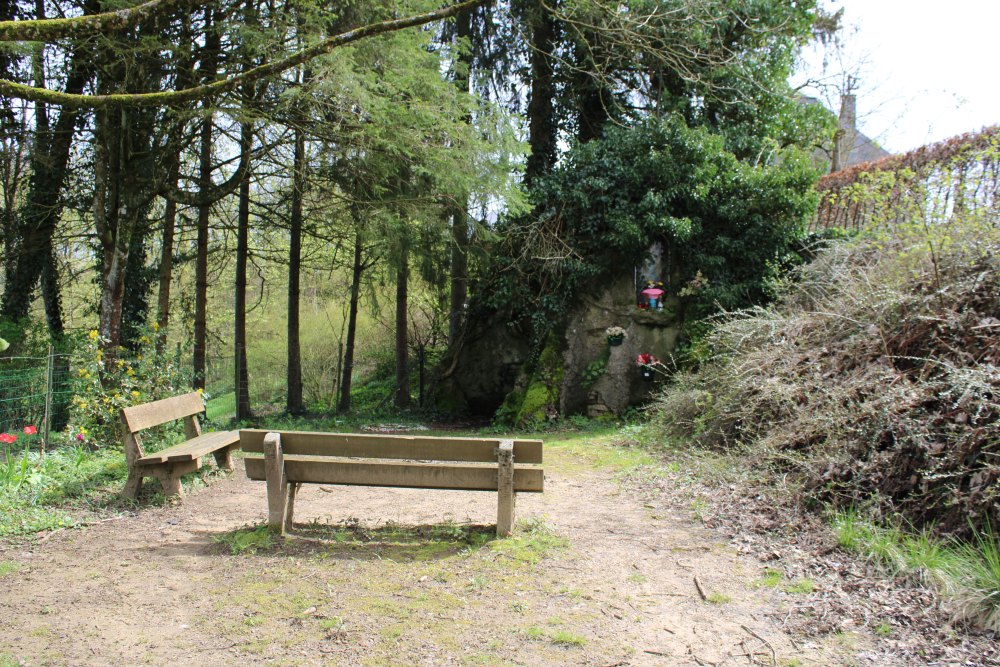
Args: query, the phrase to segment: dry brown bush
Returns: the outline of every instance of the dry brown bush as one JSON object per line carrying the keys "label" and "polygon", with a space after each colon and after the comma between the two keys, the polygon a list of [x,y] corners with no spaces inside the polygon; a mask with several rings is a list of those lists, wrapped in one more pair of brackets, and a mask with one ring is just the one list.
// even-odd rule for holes
{"label": "dry brown bush", "polygon": [[658,398],[653,420],[669,439],[713,447],[749,447],[758,459],[797,475],[808,498],[839,505],[870,505],[887,516],[901,516],[919,527],[933,526],[940,533],[964,535],[973,527],[1000,524],[1000,227],[996,215],[931,227],[921,224],[898,234],[893,241],[870,239],[831,246],[801,271],[777,305],[724,317],[706,341],[707,358],[698,371],[683,375]]}

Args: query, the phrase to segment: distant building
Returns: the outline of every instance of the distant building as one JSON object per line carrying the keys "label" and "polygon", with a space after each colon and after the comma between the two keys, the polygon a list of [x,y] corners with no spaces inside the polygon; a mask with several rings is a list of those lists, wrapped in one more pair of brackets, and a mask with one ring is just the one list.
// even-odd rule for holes
{"label": "distant building", "polygon": [[[819,164],[827,165],[830,173],[858,164],[877,160],[890,156],[889,152],[884,149],[857,128],[856,96],[852,94],[842,95],[836,136],[832,148],[822,147],[814,150],[814,160]],[[800,103],[809,105],[822,103],[816,98],[801,96]]]}

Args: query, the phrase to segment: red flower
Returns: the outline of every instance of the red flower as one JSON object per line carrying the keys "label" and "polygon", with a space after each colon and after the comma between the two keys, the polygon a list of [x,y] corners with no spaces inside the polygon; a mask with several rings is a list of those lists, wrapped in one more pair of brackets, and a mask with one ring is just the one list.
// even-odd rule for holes
{"label": "red flower", "polygon": [[29,425],[24,427],[23,432],[27,435],[32,435],[37,434],[37,430],[35,426],[31,425]]}
{"label": "red flower", "polygon": [[17,440],[17,436],[12,434],[6,433],[2,433],[0,436],[0,442],[7,444],[11,444]]}
{"label": "red flower", "polygon": [[658,359],[654,356],[648,353],[642,353],[637,356],[636,361],[637,365],[641,366],[654,365],[659,363]]}

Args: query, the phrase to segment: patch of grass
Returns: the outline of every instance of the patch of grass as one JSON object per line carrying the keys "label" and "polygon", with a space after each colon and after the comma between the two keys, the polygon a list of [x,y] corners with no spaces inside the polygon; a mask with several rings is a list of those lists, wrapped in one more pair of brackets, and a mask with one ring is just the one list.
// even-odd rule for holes
{"label": "patch of grass", "polygon": [[571,470],[585,468],[595,468],[613,471],[623,475],[633,472],[642,467],[655,465],[659,462],[647,449],[637,446],[624,446],[617,436],[617,428],[607,426],[586,434],[576,434],[556,439],[547,439],[545,443],[546,453],[551,452],[556,458],[555,467]]}
{"label": "patch of grass", "polygon": [[731,597],[722,593],[714,592],[706,595],[706,601],[712,604],[720,605],[729,603],[733,600]]}
{"label": "patch of grass", "polygon": [[11,655],[6,653],[2,653],[4,654],[0,654],[0,667],[20,667],[21,663],[18,659]]}
{"label": "patch of grass", "polygon": [[565,630],[557,630],[552,633],[549,640],[554,644],[563,646],[578,647],[582,647],[587,643],[585,638]]}
{"label": "patch of grass", "polygon": [[892,627],[886,622],[881,622],[874,628],[874,632],[881,637],[889,637],[892,633]]}
{"label": "patch of grass", "polygon": [[20,562],[12,561],[0,561],[0,578],[4,577],[4,576],[18,572],[21,568]]}
{"label": "patch of grass", "polygon": [[935,587],[939,592],[953,601],[959,618],[972,620],[994,631],[1000,631],[1000,541],[989,524],[983,531],[975,531],[971,541],[936,540],[926,532],[911,534],[898,527],[879,525],[860,516],[855,509],[834,514],[833,528],[840,546],[880,566],[889,574],[914,576]]}
{"label": "patch of grass", "polygon": [[645,583],[648,578],[647,576],[639,573],[634,573],[628,576],[628,581],[635,583]]}
{"label": "patch of grass", "polygon": [[537,626],[530,626],[523,631],[527,639],[532,640],[539,640],[544,639],[546,635],[545,630]]}
{"label": "patch of grass", "polygon": [[518,528],[511,537],[496,540],[490,543],[490,548],[516,563],[526,565],[534,565],[553,552],[564,550],[569,546],[569,542],[566,538],[556,534],[542,519],[536,518],[518,522]]}
{"label": "patch of grass", "polygon": [[480,575],[475,575],[470,577],[466,586],[467,590],[474,592],[481,592],[487,585],[487,581],[485,577]]}
{"label": "patch of grass", "polygon": [[813,581],[807,578],[801,578],[790,583],[784,587],[785,592],[793,594],[807,594],[813,592],[814,588],[814,584]]}
{"label": "patch of grass", "polygon": [[228,532],[215,538],[216,542],[225,545],[232,555],[254,554],[259,551],[271,549],[276,543],[276,538],[265,523],[257,526],[248,526]]}
{"label": "patch of grass", "polygon": [[771,568],[766,568],[761,578],[754,581],[751,585],[754,588],[775,588],[781,583],[784,578],[784,574],[779,570]]}

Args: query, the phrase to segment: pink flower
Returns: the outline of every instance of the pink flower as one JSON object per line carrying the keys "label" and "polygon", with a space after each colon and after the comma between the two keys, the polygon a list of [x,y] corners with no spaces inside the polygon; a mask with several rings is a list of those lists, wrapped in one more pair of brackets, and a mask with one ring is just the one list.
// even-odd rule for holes
{"label": "pink flower", "polygon": [[27,435],[32,435],[37,434],[37,430],[35,426],[31,425],[29,425],[24,427],[23,432]]}
{"label": "pink flower", "polygon": [[17,436],[12,434],[6,433],[2,433],[0,436],[0,442],[7,444],[11,444],[17,440]]}
{"label": "pink flower", "polygon": [[81,433],[77,433],[76,435],[76,439],[79,441],[83,441],[85,440],[85,436]]}

